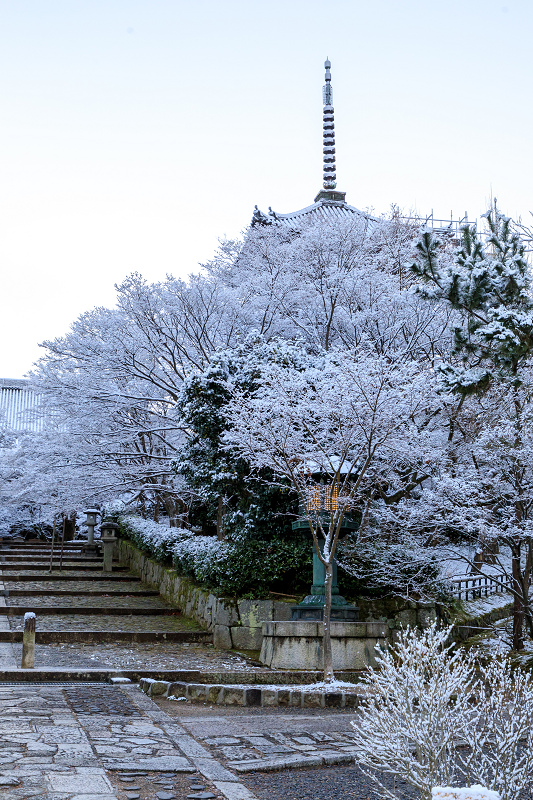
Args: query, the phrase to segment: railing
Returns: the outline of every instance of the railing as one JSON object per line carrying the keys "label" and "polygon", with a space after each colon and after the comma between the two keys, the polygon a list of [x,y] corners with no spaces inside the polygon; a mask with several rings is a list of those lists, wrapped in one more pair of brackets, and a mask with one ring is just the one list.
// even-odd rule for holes
{"label": "railing", "polygon": [[500,593],[508,590],[512,582],[512,577],[507,575],[500,575],[493,578],[489,576],[479,575],[472,575],[454,579],[450,581],[453,587],[451,594],[455,597],[466,600],[478,598],[496,593]]}

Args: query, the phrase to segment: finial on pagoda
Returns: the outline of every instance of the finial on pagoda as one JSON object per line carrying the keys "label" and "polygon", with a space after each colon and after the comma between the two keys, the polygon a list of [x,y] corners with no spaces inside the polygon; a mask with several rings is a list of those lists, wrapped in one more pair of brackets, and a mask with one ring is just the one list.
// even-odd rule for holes
{"label": "finial on pagoda", "polygon": [[333,95],[331,83],[331,63],[328,57],[324,63],[325,69],[325,84],[323,88],[323,188],[318,194],[314,201],[324,200],[345,202],[345,193],[336,191],[336,170]]}

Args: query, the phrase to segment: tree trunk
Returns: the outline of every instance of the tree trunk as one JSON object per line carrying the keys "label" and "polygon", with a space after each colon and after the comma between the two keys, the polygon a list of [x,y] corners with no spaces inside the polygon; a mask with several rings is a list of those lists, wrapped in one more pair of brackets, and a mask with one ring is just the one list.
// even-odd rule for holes
{"label": "tree trunk", "polygon": [[515,541],[512,550],[512,570],[514,598],[513,607],[513,650],[520,651],[524,649],[524,638],[523,634],[524,614],[524,606],[522,600],[521,574],[520,541]]}
{"label": "tree trunk", "polygon": [[334,679],[331,638],[331,613],[332,597],[333,565],[331,561],[325,565],[325,593],[323,623],[323,645],[324,667],[324,682],[332,682]]}
{"label": "tree trunk", "polygon": [[224,505],[223,496],[218,496],[217,517],[216,525],[217,539],[219,540],[224,540],[225,536],[224,529]]}
{"label": "tree trunk", "polygon": [[169,527],[177,527],[176,512],[176,500],[171,494],[165,493],[162,498],[164,506],[168,516],[169,520]]}

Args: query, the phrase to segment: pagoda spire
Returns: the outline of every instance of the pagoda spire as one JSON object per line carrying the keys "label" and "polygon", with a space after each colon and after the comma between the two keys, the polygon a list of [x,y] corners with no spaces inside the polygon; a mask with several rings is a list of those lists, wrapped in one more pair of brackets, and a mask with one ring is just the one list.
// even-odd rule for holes
{"label": "pagoda spire", "polygon": [[331,190],[336,188],[336,169],[335,146],[334,112],[333,101],[333,93],[331,83],[331,62],[326,58],[325,65],[325,84],[323,88],[323,188],[327,190]]}
{"label": "pagoda spire", "polygon": [[325,84],[323,88],[323,188],[318,194],[314,201],[325,200],[343,202],[345,201],[345,193],[336,191],[335,127],[334,120],[333,93],[331,83],[331,63],[328,57],[324,63],[325,69]]}

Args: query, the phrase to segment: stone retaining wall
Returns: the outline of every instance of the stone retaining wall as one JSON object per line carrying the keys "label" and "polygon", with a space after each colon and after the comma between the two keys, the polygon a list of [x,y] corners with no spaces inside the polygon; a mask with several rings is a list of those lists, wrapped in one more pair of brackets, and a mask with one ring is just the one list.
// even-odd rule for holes
{"label": "stone retaining wall", "polygon": [[298,687],[269,686],[264,688],[222,684],[209,684],[159,681],[148,678],[140,678],[140,689],[150,696],[158,696],[173,697],[191,702],[244,706],[323,708],[327,707],[354,708],[358,706],[365,692],[355,687],[349,691],[332,689],[331,693],[304,686]]}
{"label": "stone retaining wall", "polygon": [[391,639],[395,640],[395,631],[405,627],[416,628],[423,630],[429,627],[440,616],[435,602],[427,602],[415,601],[397,597],[376,599],[358,598],[356,603],[359,608],[359,620],[370,623],[379,622],[387,625],[391,633]]}
{"label": "stone retaining wall", "polygon": [[291,606],[287,603],[269,600],[234,600],[226,598],[219,598],[208,590],[198,587],[189,579],[178,575],[174,569],[164,566],[141,551],[128,541],[121,539],[118,543],[118,556],[120,561],[140,576],[144,582],[158,589],[162,597],[177,608],[185,615],[195,620],[213,634],[213,644],[219,649],[231,649],[257,651],[261,649],[262,641],[262,623],[269,621],[286,621],[291,619]]}

